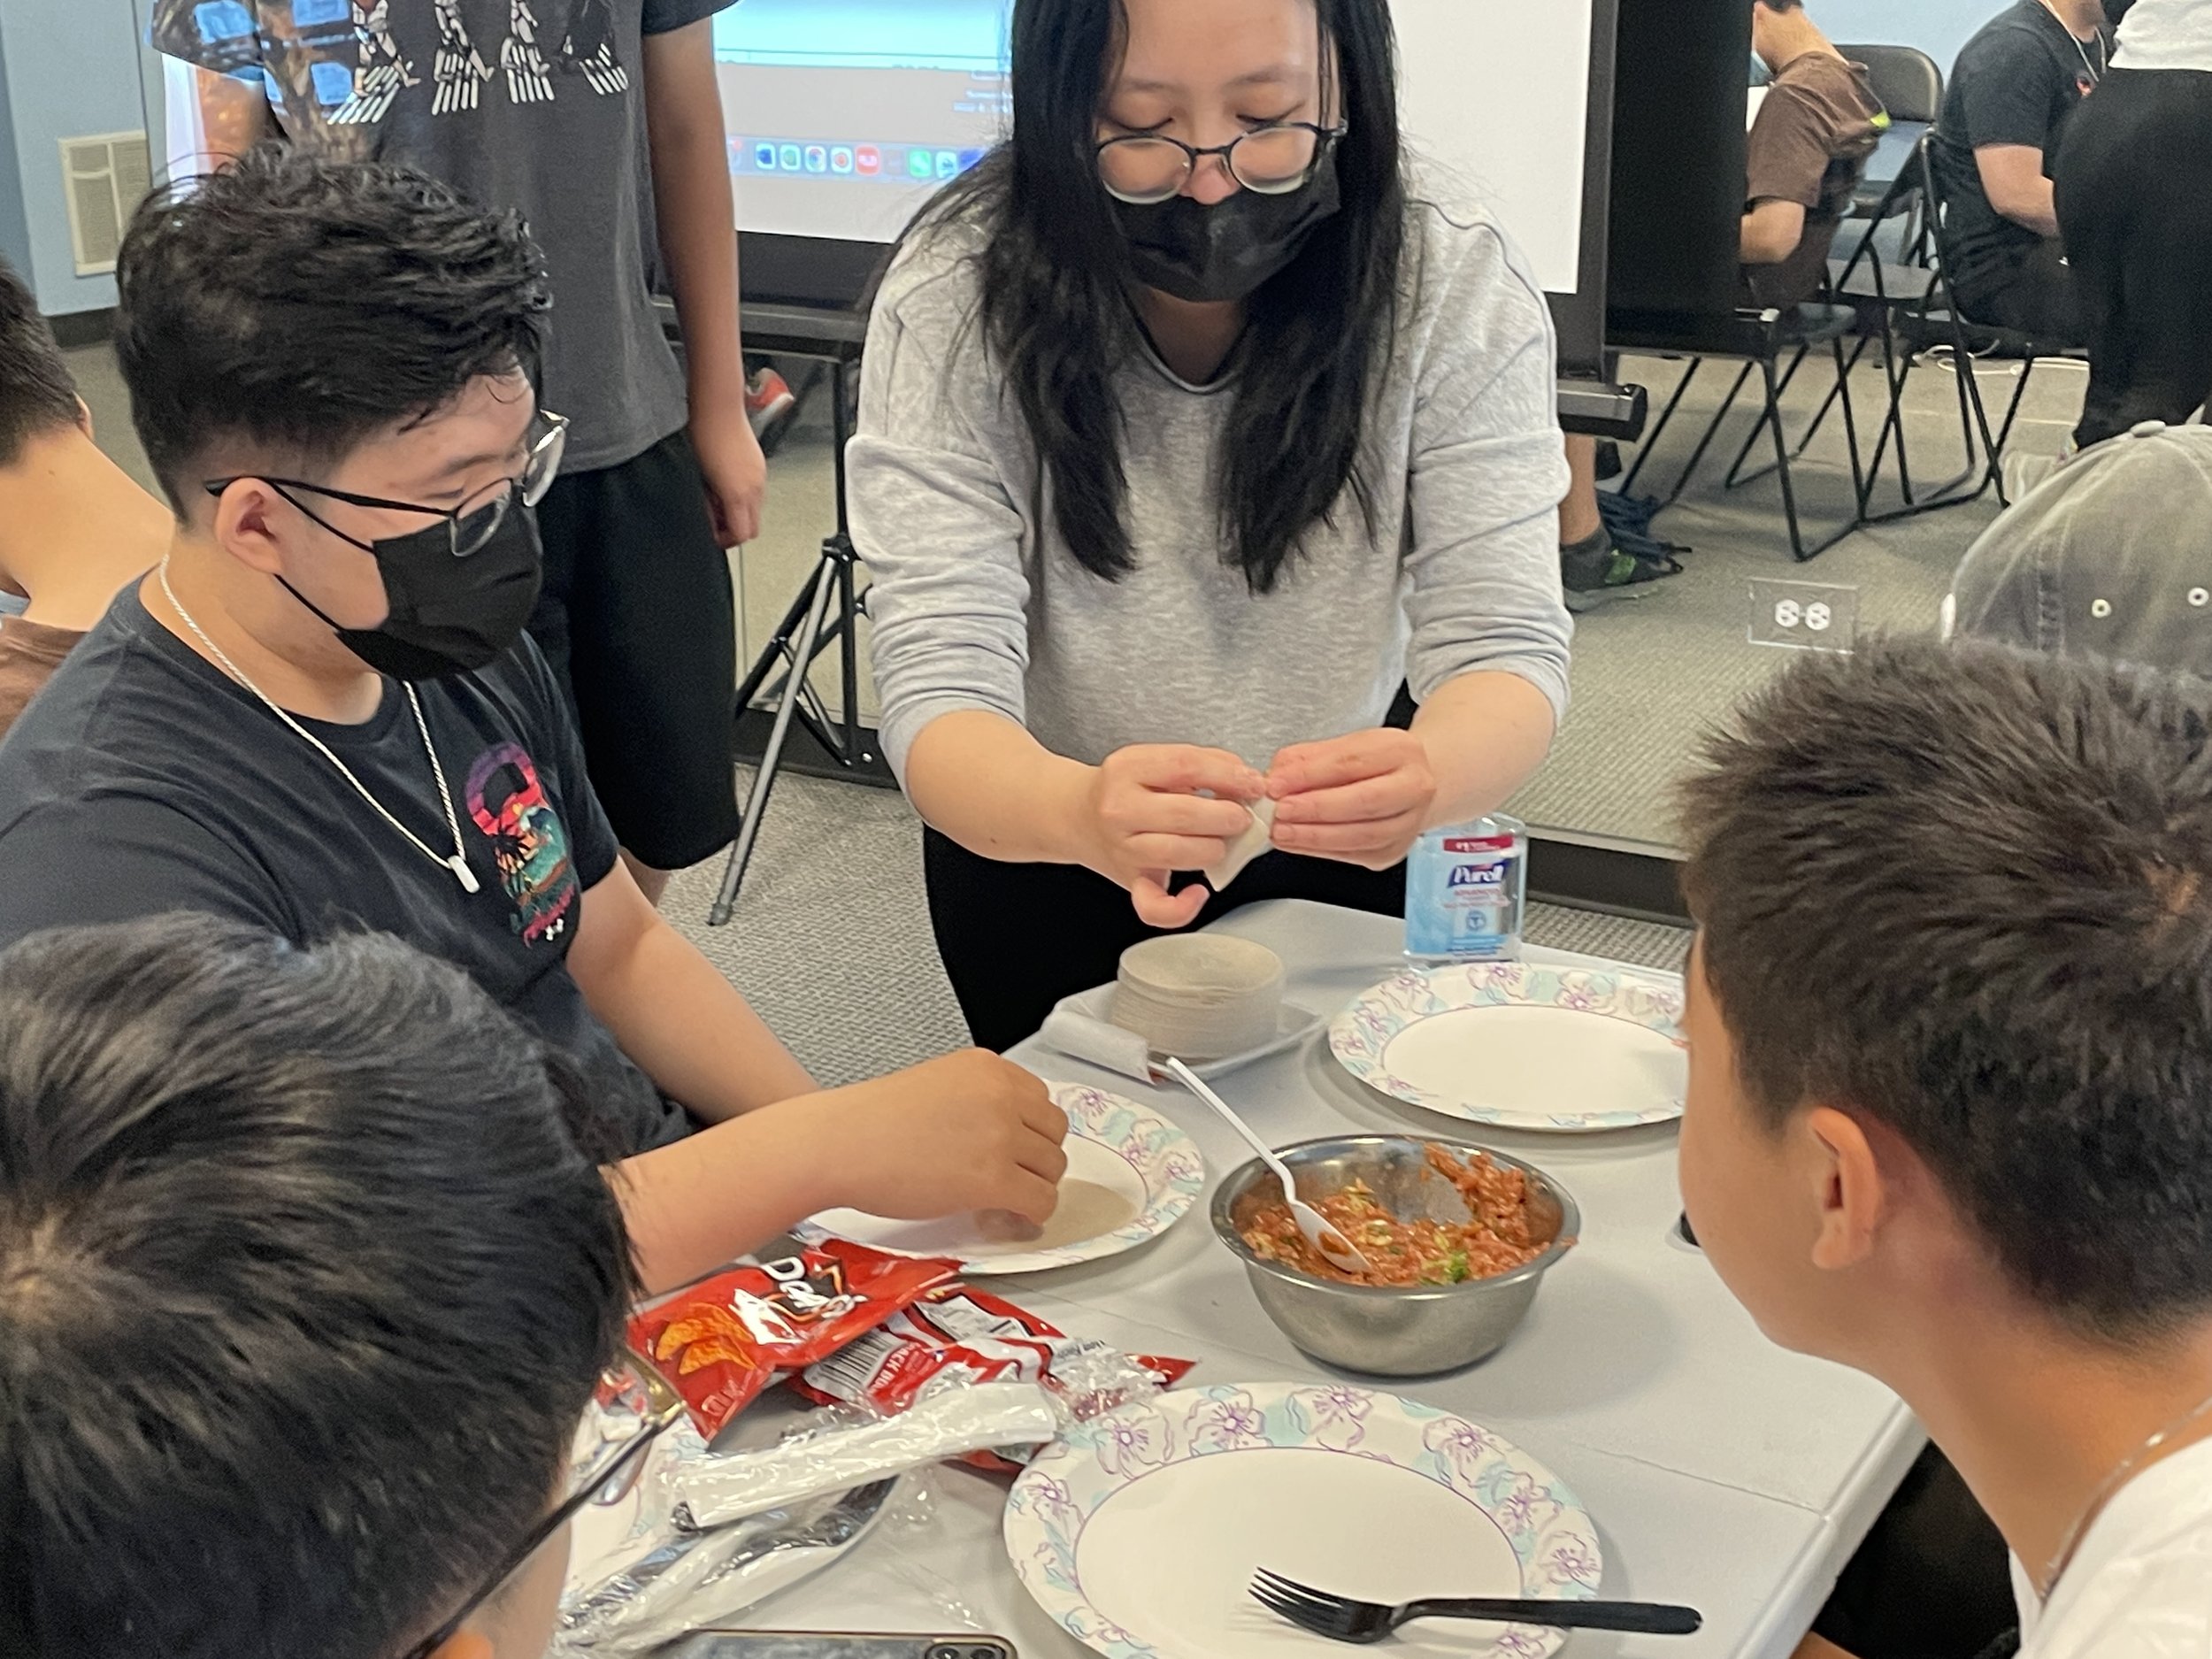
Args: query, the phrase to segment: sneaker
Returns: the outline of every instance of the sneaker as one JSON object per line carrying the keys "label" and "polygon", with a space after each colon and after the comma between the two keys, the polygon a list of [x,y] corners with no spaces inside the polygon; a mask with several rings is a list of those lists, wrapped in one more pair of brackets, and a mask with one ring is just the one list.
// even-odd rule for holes
{"label": "sneaker", "polygon": [[1646,556],[1623,549],[1602,530],[1582,541],[1561,549],[1562,575],[1567,609],[1578,615],[1617,598],[1645,596],[1650,583],[1680,572],[1682,565],[1670,555]]}
{"label": "sneaker", "polygon": [[749,378],[745,402],[749,422],[764,454],[772,454],[798,415],[798,401],[787,382],[774,368],[763,366]]}

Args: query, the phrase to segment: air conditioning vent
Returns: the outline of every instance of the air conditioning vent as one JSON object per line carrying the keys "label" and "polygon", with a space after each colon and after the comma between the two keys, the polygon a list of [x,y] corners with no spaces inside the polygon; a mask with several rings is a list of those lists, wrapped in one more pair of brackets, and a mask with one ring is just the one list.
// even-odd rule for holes
{"label": "air conditioning vent", "polygon": [[130,216],[151,188],[150,148],[143,132],[65,138],[60,142],[64,183],[68,209],[75,271],[81,276],[111,273],[115,268],[124,230]]}

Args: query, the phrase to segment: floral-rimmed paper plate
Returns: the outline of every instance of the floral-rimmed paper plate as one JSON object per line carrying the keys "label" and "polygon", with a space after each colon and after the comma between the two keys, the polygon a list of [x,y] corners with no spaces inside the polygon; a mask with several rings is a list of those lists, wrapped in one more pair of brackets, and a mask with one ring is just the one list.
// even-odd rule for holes
{"label": "floral-rimmed paper plate", "polygon": [[1069,1118],[1068,1171],[1062,1186],[1062,1212],[1053,1225],[1081,1233],[1057,1242],[1050,1226],[1043,1241],[997,1240],[984,1236],[972,1212],[926,1222],[895,1221],[847,1209],[824,1212],[793,1231],[806,1242],[836,1236],[901,1255],[954,1259],[970,1276],[1008,1275],[1045,1271],[1106,1257],[1136,1248],[1164,1233],[1191,1209],[1205,1187],[1206,1171],[1201,1152],[1187,1133],[1171,1122],[1121,1096],[1084,1086],[1056,1083],[1050,1094]]}
{"label": "floral-rimmed paper plate", "polygon": [[1360,1082],[1409,1104],[1458,1119],[1522,1129],[1563,1132],[1610,1130],[1671,1120],[1681,1115],[1686,1082],[1680,983],[1668,976],[1510,963],[1483,963],[1406,970],[1363,994],[1331,1023],[1330,1047],[1340,1062]]}
{"label": "floral-rimmed paper plate", "polygon": [[[1475,1425],[1410,1400],[1340,1384],[1270,1383],[1179,1390],[1074,1427],[1039,1455],[1017,1483],[1004,1515],[1004,1538],[1015,1569],[1033,1597],[1064,1628],[1110,1659],[1276,1659],[1333,1651],[1333,1645],[1276,1618],[1248,1594],[1251,1577],[1261,1566],[1319,1588],[1389,1604],[1425,1596],[1520,1596],[1583,1600],[1596,1596],[1603,1568],[1595,1526],[1563,1482],[1507,1440]],[[1540,1659],[1558,1648],[1564,1632],[1532,1626],[1433,1623],[1406,1626],[1393,1646],[1423,1655]]]}

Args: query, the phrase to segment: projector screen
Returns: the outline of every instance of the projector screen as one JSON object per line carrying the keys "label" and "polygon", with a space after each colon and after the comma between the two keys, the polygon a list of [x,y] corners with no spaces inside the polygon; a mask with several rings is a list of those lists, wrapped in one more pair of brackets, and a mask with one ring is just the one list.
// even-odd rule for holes
{"label": "projector screen", "polygon": [[973,164],[1002,134],[1007,111],[1007,0],[744,0],[715,17],[713,36],[741,231],[879,244],[891,242],[940,184]]}

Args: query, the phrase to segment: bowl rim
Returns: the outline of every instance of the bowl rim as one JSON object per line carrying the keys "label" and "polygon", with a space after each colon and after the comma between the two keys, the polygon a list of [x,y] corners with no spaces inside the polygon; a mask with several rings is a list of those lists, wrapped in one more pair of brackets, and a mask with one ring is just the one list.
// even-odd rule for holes
{"label": "bowl rim", "polygon": [[1227,1171],[1219,1179],[1209,1205],[1209,1217],[1218,1240],[1251,1270],[1263,1272],[1292,1285],[1371,1300],[1447,1300],[1470,1293],[1497,1289],[1540,1278],[1580,1242],[1580,1209],[1571,1194],[1552,1174],[1519,1157],[1479,1142],[1440,1135],[1371,1132],[1316,1137],[1275,1148],[1276,1156],[1289,1163],[1294,1155],[1325,1148],[1354,1149],[1388,1143],[1442,1146],[1463,1156],[1479,1151],[1541,1182],[1562,1206],[1560,1235],[1537,1257],[1507,1272],[1451,1284],[1402,1286],[1358,1285],[1319,1278],[1257,1255],[1230,1223],[1231,1194],[1248,1185],[1248,1177],[1265,1167],[1256,1156]]}

